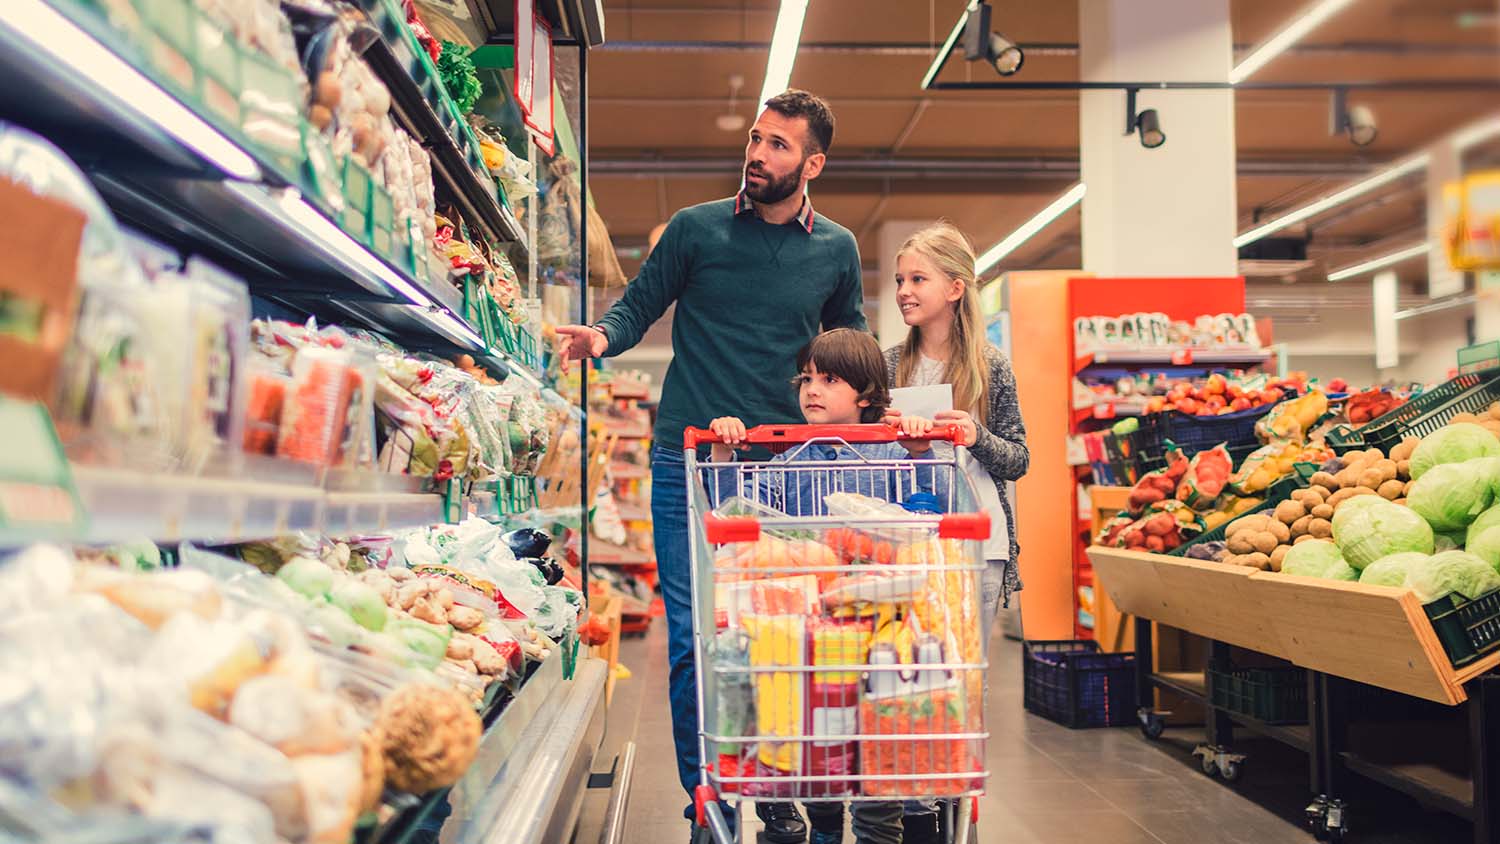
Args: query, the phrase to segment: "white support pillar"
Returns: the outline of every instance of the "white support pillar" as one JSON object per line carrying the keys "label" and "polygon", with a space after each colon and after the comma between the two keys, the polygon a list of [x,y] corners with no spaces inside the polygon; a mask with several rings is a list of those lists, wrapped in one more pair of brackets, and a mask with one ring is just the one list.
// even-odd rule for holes
{"label": "white support pillar", "polygon": [[[1237,275],[1237,255],[1232,243],[1237,228],[1234,96],[1231,90],[1141,90],[1136,108],[1157,110],[1167,141],[1157,149],[1142,148],[1138,135],[1126,135],[1126,94],[1123,90],[1083,91],[1080,95],[1080,137],[1082,176],[1088,187],[1082,210],[1083,270],[1105,276],[1189,276],[1220,277]],[[1079,0],[1081,70],[1084,81],[1135,82],[1184,81],[1226,82],[1233,60],[1229,0]]]}
{"label": "white support pillar", "polygon": [[878,274],[878,308],[876,325],[872,326],[882,348],[887,348],[904,340],[908,330],[902,318],[896,299],[896,253],[910,236],[933,221],[894,220],[883,223],[878,232],[879,267]]}

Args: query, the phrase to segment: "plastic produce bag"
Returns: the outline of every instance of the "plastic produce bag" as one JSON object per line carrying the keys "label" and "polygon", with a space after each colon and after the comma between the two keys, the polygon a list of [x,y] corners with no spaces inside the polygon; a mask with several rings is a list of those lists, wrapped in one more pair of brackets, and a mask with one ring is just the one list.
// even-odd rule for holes
{"label": "plastic produce bag", "polygon": [[1232,468],[1232,459],[1225,444],[1221,444],[1211,449],[1203,451],[1194,456],[1177,490],[1177,498],[1195,510],[1210,510],[1226,490]]}
{"label": "plastic produce bag", "polygon": [[[748,671],[750,664],[749,639],[742,629],[720,631],[714,639],[712,655],[716,668],[732,669],[717,673],[718,685],[716,720],[718,734],[729,739],[754,735],[756,724],[755,694],[751,675]],[[718,774],[722,777],[732,778],[748,775],[747,765],[753,765],[755,744],[741,741],[727,740],[717,744]],[[726,794],[739,790],[738,784],[724,784]]]}

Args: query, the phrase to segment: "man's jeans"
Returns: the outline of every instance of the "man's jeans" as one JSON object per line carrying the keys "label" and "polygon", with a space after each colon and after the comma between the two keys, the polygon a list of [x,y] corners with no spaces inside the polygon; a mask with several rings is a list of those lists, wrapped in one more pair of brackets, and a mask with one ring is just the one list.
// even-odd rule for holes
{"label": "man's jeans", "polygon": [[[680,783],[690,796],[700,782],[698,721],[691,588],[691,569],[685,464],[682,451],[656,445],[651,450],[652,491],[651,506],[658,578],[665,605],[670,669],[669,689],[674,739]],[[691,801],[684,814],[689,819],[695,817]]]}

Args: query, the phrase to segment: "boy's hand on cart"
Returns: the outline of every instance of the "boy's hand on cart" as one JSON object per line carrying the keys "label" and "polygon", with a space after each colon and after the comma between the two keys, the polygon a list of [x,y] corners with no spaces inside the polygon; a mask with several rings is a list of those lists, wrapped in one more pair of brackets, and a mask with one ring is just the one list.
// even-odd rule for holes
{"label": "boy's hand on cart", "polygon": [[717,443],[711,446],[711,461],[716,462],[724,462],[731,458],[733,450],[745,450],[749,447],[745,443],[747,436],[747,430],[742,420],[735,417],[719,417],[711,421],[709,427],[712,432],[721,439],[723,443]]}
{"label": "boy's hand on cart", "polygon": [[967,447],[974,445],[977,440],[976,422],[968,412],[957,410],[944,410],[937,413],[934,421],[939,424],[950,425],[956,425],[960,427],[964,436],[964,441],[958,444]]}
{"label": "boy's hand on cart", "polygon": [[888,407],[884,412],[882,422],[894,428],[899,428],[901,423],[902,413],[900,410],[893,407]]}
{"label": "boy's hand on cart", "polygon": [[[887,416],[888,424],[891,424],[908,437],[924,437],[932,432],[934,425],[932,421],[919,416],[897,417],[892,424],[889,414]],[[925,439],[900,439],[900,443],[913,457],[924,455],[931,451],[931,443]]]}
{"label": "boy's hand on cart", "polygon": [[564,371],[568,371],[570,361],[601,357],[608,348],[608,340],[604,333],[595,327],[579,325],[566,325],[556,327],[557,347]]}

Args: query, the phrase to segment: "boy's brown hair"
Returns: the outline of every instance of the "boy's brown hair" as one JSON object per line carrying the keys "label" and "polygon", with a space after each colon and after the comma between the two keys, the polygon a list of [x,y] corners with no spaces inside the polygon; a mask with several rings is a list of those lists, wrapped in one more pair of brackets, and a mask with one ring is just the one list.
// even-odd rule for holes
{"label": "boy's brown hair", "polygon": [[[805,372],[811,363],[820,373],[831,374],[843,380],[857,391],[859,399],[870,402],[861,412],[861,423],[880,423],[891,401],[888,388],[887,367],[877,341],[867,332],[846,328],[838,328],[819,334],[798,353],[796,364],[799,373]],[[800,383],[800,376],[793,384]]]}

